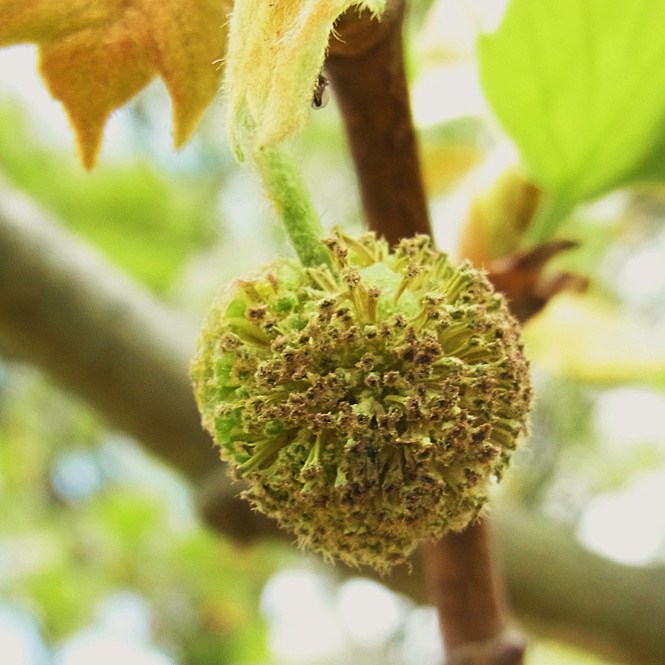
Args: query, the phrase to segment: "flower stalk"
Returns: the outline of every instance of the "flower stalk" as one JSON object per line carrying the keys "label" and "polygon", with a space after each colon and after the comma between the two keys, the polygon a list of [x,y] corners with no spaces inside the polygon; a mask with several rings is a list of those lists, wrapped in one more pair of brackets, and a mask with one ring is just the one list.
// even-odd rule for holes
{"label": "flower stalk", "polygon": [[330,256],[321,241],[323,232],[319,217],[315,209],[299,170],[295,167],[287,156],[284,147],[270,147],[254,152],[254,160],[262,179],[265,190],[286,230],[301,263],[307,267],[326,265],[330,266]]}

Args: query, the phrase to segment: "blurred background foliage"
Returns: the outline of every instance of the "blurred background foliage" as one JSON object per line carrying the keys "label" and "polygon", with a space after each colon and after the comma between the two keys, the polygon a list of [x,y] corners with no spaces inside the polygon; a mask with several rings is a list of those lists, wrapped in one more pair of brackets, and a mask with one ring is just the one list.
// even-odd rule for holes
{"label": "blurred background foliage", "polygon": [[[52,211],[70,227],[103,250],[111,259],[157,291],[162,292],[177,278],[179,270],[192,252],[210,241],[213,233],[212,208],[220,169],[211,169],[207,176],[202,173],[183,173],[169,177],[159,171],[146,155],[124,163],[108,164],[91,178],[68,150],[55,151],[47,143],[37,142],[32,138],[34,119],[26,117],[19,101],[6,100],[0,111],[0,149],[3,171],[10,181]],[[132,110],[134,132],[140,137],[143,112],[139,103]]]}
{"label": "blurred background foliage", "polygon": [[[3,357],[0,367],[0,646],[7,665],[73,665],[124,661],[125,665],[293,664],[364,663],[436,665],[440,657],[434,613],[359,577],[341,583],[331,570],[277,543],[244,549],[207,530],[197,518],[188,486],[174,473],[143,454],[139,444],[108,428],[82,403],[63,393],[37,370]],[[665,308],[665,187],[657,183],[614,192],[574,211],[556,234],[579,242],[578,248],[558,258],[553,269],[574,271],[591,279],[587,293],[559,295],[524,330],[538,395],[530,437],[497,501],[509,505],[513,502],[575,526],[580,542],[605,556],[636,566],[665,561],[665,517],[655,507],[665,504]],[[160,296],[198,320],[217,287],[276,255],[290,251],[252,175],[234,164],[224,141],[222,108],[212,107],[192,142],[179,155],[169,151],[165,91],[155,84],[112,118],[99,166],[89,174],[78,165],[61,109],[47,99],[36,78],[33,49],[20,47],[0,53],[0,174]],[[433,221],[439,244],[453,254],[472,199],[515,159],[484,103],[473,58],[475,31],[485,15],[468,9],[483,3],[441,0],[419,3],[410,25],[409,67]],[[326,227],[360,228],[358,198],[334,103],[313,117],[296,148]],[[529,665],[590,665],[601,661],[558,644],[537,642],[529,655]]]}

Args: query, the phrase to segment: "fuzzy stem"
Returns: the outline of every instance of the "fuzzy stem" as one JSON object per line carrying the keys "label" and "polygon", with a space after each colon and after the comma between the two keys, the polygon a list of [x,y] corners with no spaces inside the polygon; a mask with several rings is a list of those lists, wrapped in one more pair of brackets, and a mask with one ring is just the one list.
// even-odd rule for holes
{"label": "fuzzy stem", "polygon": [[272,203],[285,228],[302,264],[307,267],[314,267],[324,264],[332,267],[329,253],[321,242],[323,231],[318,215],[315,210],[301,175],[282,150],[278,148],[266,148],[254,153],[254,159],[261,176],[263,184]]}

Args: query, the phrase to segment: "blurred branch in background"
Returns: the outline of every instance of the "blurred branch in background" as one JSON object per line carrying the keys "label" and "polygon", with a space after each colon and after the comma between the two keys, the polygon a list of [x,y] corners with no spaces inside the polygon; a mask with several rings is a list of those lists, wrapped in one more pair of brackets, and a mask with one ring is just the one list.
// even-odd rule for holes
{"label": "blurred branch in background", "polygon": [[[237,497],[237,487],[232,487],[200,427],[189,388],[187,365],[195,330],[185,319],[167,308],[18,193],[3,185],[0,194],[0,345],[4,351],[41,368],[68,389],[88,400],[113,426],[139,439],[149,450],[200,485],[202,512],[209,524],[236,540],[249,543],[269,536],[287,537]],[[570,530],[537,514],[526,513],[512,505],[498,506],[491,521],[497,524],[496,536],[510,596],[519,620],[539,634],[573,642],[604,655],[646,665],[661,663],[665,647],[665,566],[633,568],[612,563],[583,549]],[[422,602],[424,587],[418,561],[411,574],[402,570],[381,582]]]}
{"label": "blurred branch in background", "polygon": [[141,440],[149,449],[190,476],[202,475],[216,461],[210,442],[199,426],[199,419],[187,377],[187,370],[195,329],[188,321],[159,303],[146,290],[103,259],[94,249],[68,232],[22,195],[0,182],[0,346],[5,352],[39,366],[66,388],[82,396],[105,416],[109,423]]}
{"label": "blurred branch in background", "polygon": [[[654,665],[661,662],[665,639],[661,624],[665,615],[665,565],[637,568],[614,563],[588,551],[578,543],[571,528],[511,504],[500,505],[488,520],[506,580],[512,608],[521,622],[538,635],[572,643],[606,657],[633,664]],[[200,495],[203,513],[208,521],[218,529],[247,543],[263,537],[290,538],[270,521],[236,498],[238,490],[221,470],[207,481]],[[421,559],[415,557],[412,570],[398,567],[388,578],[381,578],[371,571],[361,572],[422,603],[428,602]]]}

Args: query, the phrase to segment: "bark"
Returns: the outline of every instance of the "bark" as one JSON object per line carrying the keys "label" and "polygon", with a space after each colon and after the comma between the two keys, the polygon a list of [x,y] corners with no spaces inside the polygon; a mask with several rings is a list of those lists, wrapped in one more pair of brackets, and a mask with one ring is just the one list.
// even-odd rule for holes
{"label": "bark", "polygon": [[[405,70],[402,33],[404,12],[404,0],[390,1],[380,23],[367,12],[360,14],[354,9],[348,11],[337,23],[325,66],[340,107],[360,188],[364,216],[368,226],[394,245],[402,238],[422,233],[432,235],[424,187],[420,167]],[[425,548],[431,599],[437,606],[441,631],[446,648],[446,662],[450,665],[519,665],[523,660],[525,641],[507,630],[507,607],[492,559],[484,522],[477,522],[461,534],[451,534]]]}

